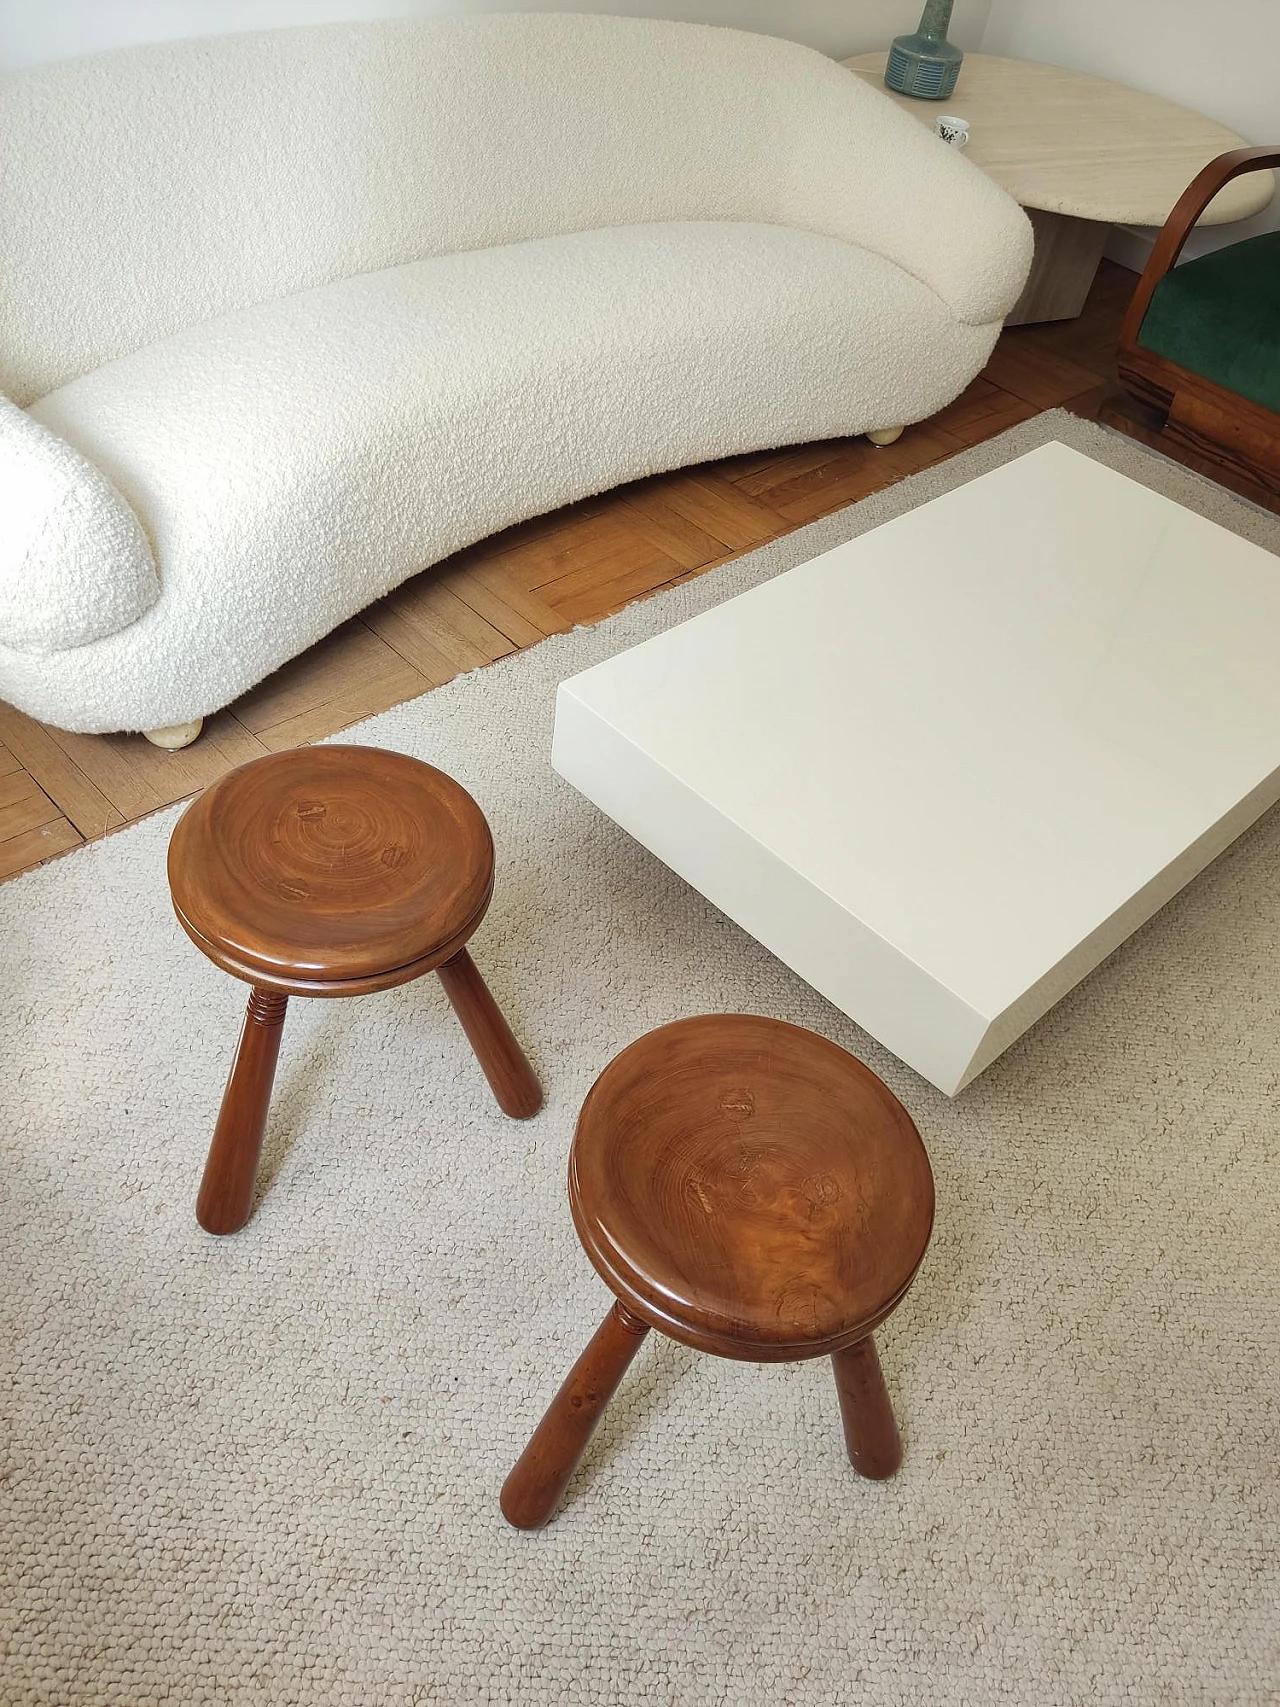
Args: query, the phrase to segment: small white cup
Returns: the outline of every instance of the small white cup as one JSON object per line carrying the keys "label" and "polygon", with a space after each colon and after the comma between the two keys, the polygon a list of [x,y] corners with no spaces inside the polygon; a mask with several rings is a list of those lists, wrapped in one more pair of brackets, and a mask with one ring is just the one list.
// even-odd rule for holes
{"label": "small white cup", "polygon": [[966,148],[970,140],[969,125],[967,121],[957,116],[946,114],[938,116],[935,127],[937,135],[951,146],[959,150]]}

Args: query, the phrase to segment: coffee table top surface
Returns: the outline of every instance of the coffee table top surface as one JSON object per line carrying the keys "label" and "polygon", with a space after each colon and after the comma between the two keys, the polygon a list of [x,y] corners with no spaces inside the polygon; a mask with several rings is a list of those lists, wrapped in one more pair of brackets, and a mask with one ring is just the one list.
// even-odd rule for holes
{"label": "coffee table top surface", "polygon": [[[842,62],[931,129],[940,113],[952,113],[970,122],[970,144],[965,152],[1023,206],[1103,222],[1161,226],[1196,173],[1218,154],[1246,144],[1238,135],[1216,121],[1154,95],[1106,79],[1055,66],[982,54],[965,54],[955,93],[942,102],[903,96],[884,87],[885,51],[850,58]],[[1268,205],[1274,192],[1273,174],[1261,171],[1232,180],[1212,201],[1198,223],[1216,225],[1248,217]]]}
{"label": "coffee table top surface", "polygon": [[1058,442],[1050,443],[589,670],[562,685],[609,727],[977,1013],[1000,1015],[1280,769],[1280,562],[1268,552]]}

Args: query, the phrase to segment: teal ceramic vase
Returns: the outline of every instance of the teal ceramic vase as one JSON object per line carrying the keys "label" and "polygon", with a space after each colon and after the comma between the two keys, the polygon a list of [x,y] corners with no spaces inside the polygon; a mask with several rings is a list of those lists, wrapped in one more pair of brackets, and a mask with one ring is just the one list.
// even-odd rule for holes
{"label": "teal ceramic vase", "polygon": [[884,81],[889,88],[909,96],[938,101],[948,98],[954,90],[963,56],[962,51],[946,39],[955,0],[927,0],[917,33],[898,37],[892,43],[887,62]]}

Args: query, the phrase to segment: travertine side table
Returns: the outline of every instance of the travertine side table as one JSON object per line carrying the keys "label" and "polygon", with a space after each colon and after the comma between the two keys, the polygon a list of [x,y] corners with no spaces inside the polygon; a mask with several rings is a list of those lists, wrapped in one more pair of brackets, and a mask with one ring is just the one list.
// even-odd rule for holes
{"label": "travertine side table", "polygon": [[[954,93],[943,103],[904,96],[884,87],[884,51],[854,57],[842,62],[931,129],[942,111],[966,118],[971,129],[967,154],[1028,211],[1036,236],[1035,260],[1024,293],[1005,320],[1010,325],[1076,317],[1084,306],[1111,224],[1161,226],[1192,177],[1215,156],[1244,144],[1240,136],[1209,118],[1161,98],[1106,79],[1055,66],[982,54],[966,54]],[[1267,206],[1275,190],[1271,173],[1233,180],[1209,205],[1199,223],[1213,225],[1244,219]]]}

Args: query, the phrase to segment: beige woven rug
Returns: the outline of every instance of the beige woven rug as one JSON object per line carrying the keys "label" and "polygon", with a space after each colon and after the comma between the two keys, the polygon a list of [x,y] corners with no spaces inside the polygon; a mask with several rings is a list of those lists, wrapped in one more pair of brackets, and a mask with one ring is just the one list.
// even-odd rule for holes
{"label": "beige woven rug", "polygon": [[[1273,1704],[1280,1700],[1280,1098],[1280,816],[1259,824],[953,1104],[918,1080],[552,775],[546,760],[559,678],[1055,435],[1277,550],[1280,523],[1105,431],[1052,414],[593,629],[568,634],[370,721],[356,738],[427,757],[464,781],[490,815],[501,859],[497,897],[473,949],[550,1089],[544,1113],[524,1126],[498,1116],[434,980],[358,1001],[295,1003],[286,1031],[260,1201],[246,1231],[220,1242],[199,1233],[192,1205],[244,993],[197,954],[171,919],[163,872],[172,811],[0,888],[0,1247],[3,1468],[0,1484],[0,1701],[7,1707],[490,1704],[796,1704]],[[894,1482],[861,1483],[845,1461],[829,1367],[735,1365],[650,1339],[554,1525],[532,1538],[507,1529],[496,1507],[501,1478],[608,1301],[572,1235],[562,1178],[576,1108],[599,1068],[638,1032],[691,1011],[762,1010],[821,1030],[868,1059],[916,1114],[938,1175],[937,1233],[915,1288],[880,1337],[908,1455]]]}

